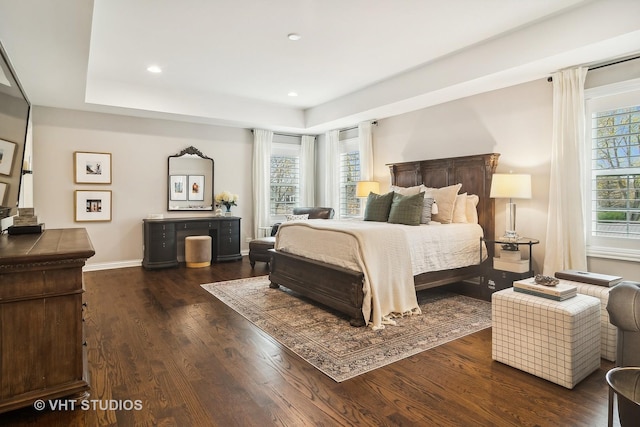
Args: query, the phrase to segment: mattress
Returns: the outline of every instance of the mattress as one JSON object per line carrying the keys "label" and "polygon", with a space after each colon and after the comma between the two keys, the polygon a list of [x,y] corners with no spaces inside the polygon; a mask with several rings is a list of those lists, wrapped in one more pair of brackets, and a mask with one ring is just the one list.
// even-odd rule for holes
{"label": "mattress", "polygon": [[[398,253],[397,256],[410,256],[413,276],[424,273],[452,269],[478,264],[482,253],[483,261],[487,256],[486,248],[480,248],[483,231],[480,225],[467,223],[441,224],[434,223],[415,226],[368,221],[369,228],[391,229],[405,237],[408,244],[409,254]],[[308,226],[298,227],[294,226],[295,222],[284,224],[288,226],[280,228],[276,237],[275,249],[350,269],[359,271],[357,239],[353,236],[340,231],[363,221],[351,220],[330,220],[319,219],[303,221]],[[380,251],[389,251],[388,247],[379,247]]]}

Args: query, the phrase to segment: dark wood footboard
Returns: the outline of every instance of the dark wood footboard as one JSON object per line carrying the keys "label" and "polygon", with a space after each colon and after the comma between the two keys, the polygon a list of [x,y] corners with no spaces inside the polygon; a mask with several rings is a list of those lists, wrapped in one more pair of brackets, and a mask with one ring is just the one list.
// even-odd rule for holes
{"label": "dark wood footboard", "polygon": [[302,295],[345,314],[350,317],[350,323],[355,326],[361,326],[365,324],[362,312],[363,294],[363,273],[333,265],[327,264],[296,255],[271,250],[272,255],[269,278],[271,282],[271,287],[284,286]]}

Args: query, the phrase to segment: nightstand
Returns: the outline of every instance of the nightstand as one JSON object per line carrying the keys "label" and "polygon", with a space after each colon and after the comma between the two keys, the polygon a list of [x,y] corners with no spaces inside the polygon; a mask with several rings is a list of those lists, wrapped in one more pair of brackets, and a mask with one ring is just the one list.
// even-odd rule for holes
{"label": "nightstand", "polygon": [[[524,237],[516,239],[501,238],[491,239],[481,238],[481,242],[485,242],[487,244],[512,245],[519,249],[522,246],[528,246],[528,269],[525,271],[511,271],[503,270],[494,266],[493,260],[489,261],[485,270],[481,278],[482,295],[484,299],[491,300],[491,296],[494,292],[508,288],[513,286],[513,281],[525,279],[534,275],[532,260],[532,251],[533,245],[538,244],[540,240]],[[480,248],[482,260],[482,243]]]}

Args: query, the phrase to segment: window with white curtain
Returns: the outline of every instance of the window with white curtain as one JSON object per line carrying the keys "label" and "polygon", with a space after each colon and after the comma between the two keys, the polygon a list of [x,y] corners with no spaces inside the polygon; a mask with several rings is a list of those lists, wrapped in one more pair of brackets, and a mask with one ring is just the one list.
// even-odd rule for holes
{"label": "window with white curtain", "polygon": [[345,133],[346,139],[342,139],[342,134],[339,146],[340,146],[340,214],[342,218],[358,217],[361,215],[360,204],[360,200],[356,196],[356,185],[360,178],[360,163],[359,142],[357,137],[350,137],[349,133]]}
{"label": "window with white curtain", "polygon": [[298,206],[300,193],[300,152],[301,146],[298,137],[296,141],[286,143],[275,142],[275,135],[272,147],[270,173],[270,212],[273,222],[281,221],[286,214],[291,214],[294,207]]}
{"label": "window with white curtain", "polygon": [[635,259],[640,258],[639,244],[640,240],[640,81],[585,90],[587,136],[585,190],[588,255],[624,259]]}

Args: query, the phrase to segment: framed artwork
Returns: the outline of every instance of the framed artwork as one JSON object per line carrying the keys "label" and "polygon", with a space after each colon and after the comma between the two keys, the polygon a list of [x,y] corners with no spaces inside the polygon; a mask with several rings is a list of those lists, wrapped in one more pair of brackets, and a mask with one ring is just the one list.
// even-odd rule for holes
{"label": "framed artwork", "polygon": [[187,201],[187,179],[186,175],[170,175],[170,200],[175,201]]}
{"label": "framed artwork", "polygon": [[0,183],[0,205],[4,205],[5,196],[8,190],[8,184],[6,183]]}
{"label": "framed artwork", "polygon": [[111,153],[81,152],[74,152],[74,167],[75,183],[98,184],[112,184],[111,174],[112,169],[111,162]]}
{"label": "framed artwork", "polygon": [[0,139],[0,174],[5,175],[11,175],[12,165],[13,167],[14,160],[17,144],[7,141]]}
{"label": "framed artwork", "polygon": [[195,201],[203,201],[204,199],[205,184],[204,179],[205,179],[204,175],[188,175],[188,199]]}
{"label": "framed artwork", "polygon": [[111,221],[112,207],[112,191],[100,191],[76,190],[74,199],[75,203],[75,222],[90,222]]}

